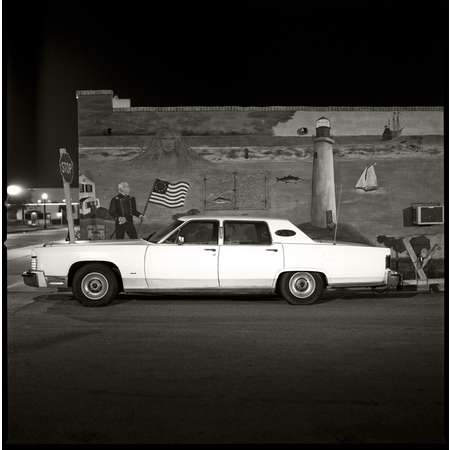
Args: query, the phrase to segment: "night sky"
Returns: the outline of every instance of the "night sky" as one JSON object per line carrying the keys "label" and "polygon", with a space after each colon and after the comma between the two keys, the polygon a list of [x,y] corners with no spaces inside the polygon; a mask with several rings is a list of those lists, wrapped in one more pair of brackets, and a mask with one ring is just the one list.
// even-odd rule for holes
{"label": "night sky", "polygon": [[132,106],[173,105],[374,105],[443,105],[446,97],[448,40],[446,1],[422,3],[422,9],[410,2],[395,2],[395,10],[390,2],[378,0],[373,2],[333,2],[306,7],[300,1],[294,10],[279,2],[255,3],[252,8],[226,2],[210,2],[181,8],[177,3],[166,2],[166,7],[155,7],[152,2],[34,2],[30,5],[17,2],[4,5],[4,113],[6,117],[6,184],[17,183],[27,187],[44,187],[61,186],[58,168],[58,147],[66,147],[76,159],[77,131],[75,90],[80,89],[111,89],[122,98],[131,98]]}

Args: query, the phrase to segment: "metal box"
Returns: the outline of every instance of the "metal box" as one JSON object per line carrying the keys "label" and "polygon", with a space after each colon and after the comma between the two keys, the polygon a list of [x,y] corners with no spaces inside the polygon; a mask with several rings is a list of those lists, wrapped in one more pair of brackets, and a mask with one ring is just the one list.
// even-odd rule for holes
{"label": "metal box", "polygon": [[417,203],[412,205],[412,217],[414,225],[429,225],[444,224],[444,208],[442,204],[438,203]]}

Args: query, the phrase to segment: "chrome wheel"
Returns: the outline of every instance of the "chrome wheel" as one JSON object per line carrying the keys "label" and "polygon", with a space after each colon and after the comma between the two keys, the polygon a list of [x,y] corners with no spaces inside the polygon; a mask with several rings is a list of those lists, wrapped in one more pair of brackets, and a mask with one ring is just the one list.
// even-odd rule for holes
{"label": "chrome wheel", "polygon": [[316,288],[316,282],[314,278],[310,273],[306,272],[297,272],[292,275],[289,281],[289,289],[293,296],[297,297],[302,299],[310,297],[314,292]]}
{"label": "chrome wheel", "polygon": [[107,293],[109,288],[109,284],[107,278],[102,274],[98,272],[91,272],[84,276],[81,282],[81,288],[84,295],[91,300],[99,300],[103,298]]}

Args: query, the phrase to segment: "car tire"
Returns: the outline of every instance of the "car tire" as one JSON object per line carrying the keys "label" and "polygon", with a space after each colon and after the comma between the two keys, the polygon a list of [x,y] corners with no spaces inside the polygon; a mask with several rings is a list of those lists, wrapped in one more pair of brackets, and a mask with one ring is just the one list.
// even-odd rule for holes
{"label": "car tire", "polygon": [[77,270],[72,281],[72,288],[74,296],[83,306],[92,307],[107,306],[117,295],[119,286],[116,274],[106,265],[98,263],[92,263],[84,266]]}
{"label": "car tire", "polygon": [[316,272],[289,272],[281,275],[279,283],[279,291],[282,297],[291,305],[308,305],[317,302],[321,296],[325,288],[325,283],[322,275]]}

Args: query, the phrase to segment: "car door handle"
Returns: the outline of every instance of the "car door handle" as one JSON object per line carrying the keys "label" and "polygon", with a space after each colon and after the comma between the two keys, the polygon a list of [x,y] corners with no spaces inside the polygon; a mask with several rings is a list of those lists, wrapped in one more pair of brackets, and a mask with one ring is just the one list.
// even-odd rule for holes
{"label": "car door handle", "polygon": [[203,250],[207,251],[211,251],[214,252],[217,250],[212,248],[211,248],[207,248]]}
{"label": "car door handle", "polygon": [[278,249],[266,249],[266,251],[278,252]]}

